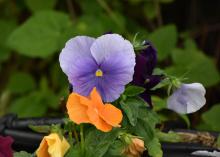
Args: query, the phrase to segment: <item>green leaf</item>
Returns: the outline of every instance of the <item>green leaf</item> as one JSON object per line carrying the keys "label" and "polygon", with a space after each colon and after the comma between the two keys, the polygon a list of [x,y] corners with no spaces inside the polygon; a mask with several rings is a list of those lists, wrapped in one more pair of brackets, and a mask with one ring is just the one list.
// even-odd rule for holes
{"label": "green leaf", "polygon": [[144,92],[145,90],[145,88],[137,86],[131,85],[129,86],[125,89],[124,95],[129,96],[136,96]]}
{"label": "green leaf", "polygon": [[174,48],[175,48],[177,40],[177,31],[175,25],[166,25],[168,26],[164,26],[158,29],[149,35],[149,39],[157,49],[158,51],[158,56],[159,60],[162,60],[169,56]]}
{"label": "green leaf", "polygon": [[[77,19],[76,24],[76,30],[77,34],[81,35],[82,34],[86,34],[86,35],[98,37],[99,36],[105,32],[109,31],[118,32],[120,28],[115,24],[116,23],[108,18],[110,17],[106,15],[102,13],[103,14],[98,14],[94,16],[95,15],[90,14],[86,14]],[[117,18],[118,18],[121,23],[121,25],[124,25],[124,17],[119,14]],[[94,20],[94,19],[96,19],[95,23]]]}
{"label": "green leaf", "polygon": [[76,146],[70,147],[70,148],[66,154],[65,157],[81,157],[80,148],[78,145],[74,145]]}
{"label": "green leaf", "polygon": [[163,152],[161,148],[161,145],[158,138],[154,138],[154,139],[150,141],[150,142],[146,144],[148,152],[149,155],[153,157],[163,157]]}
{"label": "green leaf", "polygon": [[164,79],[150,90],[156,90],[162,88],[166,86],[169,86],[171,84],[171,80],[170,82],[169,78],[166,78]]}
{"label": "green leaf", "polygon": [[211,109],[204,113],[203,112],[202,119],[203,121],[210,126],[209,130],[216,131],[220,131],[219,119],[220,111],[220,104],[215,104],[217,105],[214,105]]}
{"label": "green leaf", "polygon": [[17,99],[13,102],[12,103],[9,109],[9,112],[18,114],[18,117],[38,117],[43,116],[46,112],[48,107],[46,103],[45,105],[44,97],[45,97],[42,93],[37,91],[38,92],[33,92],[29,95],[24,95],[26,96]]}
{"label": "green leaf", "polygon": [[134,126],[135,126],[137,122],[138,112],[138,104],[139,102],[137,100],[133,99],[127,99],[125,102],[123,101],[120,102],[121,107],[123,111],[124,111],[128,118],[131,125]]}
{"label": "green leaf", "polygon": [[136,135],[137,135],[144,138],[144,141],[146,145],[152,140],[154,139],[155,135],[154,128],[151,126],[152,125],[142,119],[138,119],[138,122],[134,128],[133,126],[133,129]]}
{"label": "green leaf", "polygon": [[163,99],[157,96],[152,96],[153,108],[154,111],[159,111],[163,109],[167,109],[167,100],[165,99]]}
{"label": "green leaf", "polygon": [[34,12],[42,10],[46,10],[53,9],[57,1],[58,0],[45,0],[47,1],[43,0],[25,0],[25,2],[29,9],[33,12]]}
{"label": "green leaf", "polygon": [[122,157],[122,152],[125,147],[126,144],[124,143],[120,140],[115,140],[111,145],[108,150],[107,153],[103,156],[112,157]]}
{"label": "green leaf", "polygon": [[159,124],[160,122],[159,115],[158,117],[157,113],[150,109],[143,106],[140,108],[139,109],[138,118],[144,120],[142,121],[146,121],[144,122],[148,124],[153,128],[155,128],[156,124]]}
{"label": "green leaf", "polygon": [[29,128],[34,131],[36,132],[43,133],[50,133],[51,127],[47,125],[39,125],[41,126],[37,125],[29,125]]}
{"label": "green leaf", "polygon": [[108,150],[111,144],[114,142],[118,135],[118,129],[115,129],[110,132],[106,133],[99,131],[95,129],[89,132],[85,139],[85,144],[89,150],[90,150],[94,153],[96,157],[104,157],[104,155]]}
{"label": "green leaf", "polygon": [[19,151],[21,152],[15,152],[13,155],[13,157],[32,157],[32,154],[30,154],[24,151]]}
{"label": "green leaf", "polygon": [[72,28],[72,23],[69,18],[67,14],[55,11],[40,11],[35,14],[13,32],[10,36],[8,40],[8,44],[11,48],[24,55],[31,57],[39,57],[43,58],[47,57],[51,55],[62,48],[64,43],[68,38],[67,37],[67,32],[69,37],[70,36],[74,34],[70,32],[69,33],[71,26]]}
{"label": "green leaf", "polygon": [[0,30],[4,30],[5,31],[1,31],[0,36],[0,62],[3,61],[7,60],[9,58],[10,54],[10,49],[7,47],[6,42],[7,39],[10,34],[14,29],[16,27],[16,23],[13,21],[9,20],[5,21],[7,20],[0,20]]}
{"label": "green leaf", "polygon": [[148,18],[149,19],[151,20],[155,18],[157,14],[157,11],[155,5],[153,1],[148,1],[150,2],[146,2],[144,6],[144,13]]}
{"label": "green leaf", "polygon": [[[166,71],[168,74],[177,76],[181,77],[184,75],[185,78],[187,78],[186,82],[199,82],[203,84],[204,86],[208,87],[214,85],[220,81],[220,76],[218,71],[212,59],[202,53],[201,51],[193,49],[192,50],[176,49],[172,52],[172,58],[175,64],[172,66],[166,69]],[[209,76],[213,76],[211,77],[204,77],[204,75]]]}
{"label": "green leaf", "polygon": [[16,94],[20,94],[28,92],[36,88],[36,85],[34,80],[30,74],[22,72],[13,72],[11,78],[10,76],[9,82],[7,86],[10,91],[11,92]]}

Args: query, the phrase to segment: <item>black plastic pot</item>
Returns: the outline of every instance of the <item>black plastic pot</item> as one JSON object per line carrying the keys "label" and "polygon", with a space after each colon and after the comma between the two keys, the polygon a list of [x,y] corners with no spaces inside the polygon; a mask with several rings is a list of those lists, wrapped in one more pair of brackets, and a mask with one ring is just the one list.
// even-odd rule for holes
{"label": "black plastic pot", "polygon": [[[13,149],[17,151],[24,150],[28,152],[34,152],[37,148],[44,135],[44,134],[35,133],[28,128],[29,125],[45,125],[58,124],[62,124],[65,122],[60,118],[27,118],[19,119],[14,115],[8,115],[0,119],[0,134],[7,136],[7,135],[13,137],[14,139]],[[162,148],[164,153],[164,157],[202,157],[200,156],[191,155],[192,152],[199,150],[203,150],[214,151],[215,149],[211,147],[207,147],[197,143],[162,143]],[[188,132],[195,132],[197,131],[187,130],[177,130],[175,131]],[[148,157],[147,152],[145,152],[143,156]],[[217,136],[217,134],[213,133],[212,134],[213,136]],[[205,157],[207,156],[202,156]]]}

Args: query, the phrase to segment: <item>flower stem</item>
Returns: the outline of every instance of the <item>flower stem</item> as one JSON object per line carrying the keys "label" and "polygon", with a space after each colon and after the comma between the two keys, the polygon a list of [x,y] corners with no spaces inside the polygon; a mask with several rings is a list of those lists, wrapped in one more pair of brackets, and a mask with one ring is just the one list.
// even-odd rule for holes
{"label": "flower stem", "polygon": [[81,147],[82,153],[84,156],[85,150],[85,144],[83,132],[83,125],[80,125],[80,133],[81,143]]}
{"label": "flower stem", "polygon": [[73,133],[77,143],[79,143],[79,139],[76,129],[75,124],[72,125],[73,131]]}

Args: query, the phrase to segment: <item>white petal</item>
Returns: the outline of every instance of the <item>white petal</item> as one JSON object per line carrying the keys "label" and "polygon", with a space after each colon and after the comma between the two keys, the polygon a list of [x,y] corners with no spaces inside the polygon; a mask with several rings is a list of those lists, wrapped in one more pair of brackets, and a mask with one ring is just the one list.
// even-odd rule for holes
{"label": "white petal", "polygon": [[168,99],[168,108],[182,114],[195,112],[205,105],[206,101],[205,96],[205,89],[202,84],[198,83],[194,83],[190,84],[182,84],[180,88],[175,91]]}

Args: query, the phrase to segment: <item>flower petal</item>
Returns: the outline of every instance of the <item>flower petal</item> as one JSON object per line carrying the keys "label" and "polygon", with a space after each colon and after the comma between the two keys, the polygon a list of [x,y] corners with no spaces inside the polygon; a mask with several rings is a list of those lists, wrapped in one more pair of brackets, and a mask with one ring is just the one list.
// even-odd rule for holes
{"label": "flower petal", "polygon": [[198,83],[194,83],[190,84],[182,84],[180,88],[175,91],[168,99],[168,108],[182,114],[187,113],[191,113],[195,112],[205,105],[206,101],[205,96],[205,89],[202,84]]}
{"label": "flower petal", "polygon": [[5,137],[4,137],[0,135],[0,156],[3,155],[3,157],[13,157],[13,151],[11,147],[13,142],[14,142],[13,138],[9,136]]}
{"label": "flower petal", "polygon": [[91,47],[91,51],[92,55],[95,59],[98,64],[101,64],[104,60],[106,58],[111,54],[116,54],[120,52],[124,54],[124,58],[125,57],[130,59],[130,63],[134,65],[135,63],[135,55],[133,47],[131,43],[127,40],[126,40],[121,36],[117,34],[105,34],[95,40]]}
{"label": "flower petal", "polygon": [[123,116],[121,110],[120,110],[114,106],[110,104],[105,104],[104,108],[99,112],[99,114],[105,122],[106,122],[112,126],[116,127],[120,125],[118,124],[121,123]]}
{"label": "flower petal", "polygon": [[75,62],[76,61],[80,58],[88,57],[92,58],[90,50],[90,48],[92,44],[95,40],[95,39],[90,37],[84,36],[78,36],[74,38],[73,38],[68,41],[67,42],[65,46],[62,50],[59,57],[60,65],[64,73],[68,76],[71,71],[72,71],[72,67]]}
{"label": "flower petal", "polygon": [[63,136],[62,141],[60,138],[58,135],[59,134],[53,133],[48,136],[45,136],[45,140],[47,141],[48,149],[48,153],[49,153],[51,157],[64,157],[65,153],[66,153],[70,146],[69,144]]}
{"label": "flower petal", "polygon": [[140,86],[143,85],[148,76],[152,75],[153,70],[155,67],[157,63],[157,52],[156,50],[150,42],[145,42],[144,45],[148,45],[148,47],[141,51],[136,57],[136,61],[135,70],[133,83]]}
{"label": "flower petal", "polygon": [[36,152],[37,157],[50,157],[49,153],[48,152],[48,145],[46,139],[45,141],[45,137],[41,142],[39,147]]}
{"label": "flower petal", "polygon": [[89,106],[87,112],[89,118],[92,124],[95,125],[96,128],[104,132],[108,132],[108,131],[112,130],[112,126],[106,123],[99,115],[99,111],[93,106]]}
{"label": "flower petal", "polygon": [[103,100],[106,102],[111,102],[117,99],[124,90],[124,86],[130,82],[132,81],[133,77],[134,69],[134,65],[135,63],[131,61],[129,57],[123,55],[125,54],[121,52],[116,53],[118,54],[111,54],[107,57],[105,59],[102,63],[100,67],[100,68],[103,72],[103,77],[99,78],[97,88],[101,95]]}
{"label": "flower petal", "polygon": [[80,101],[81,96],[75,93],[71,93],[69,97],[67,103],[67,111],[69,116],[71,120],[78,124],[83,123],[89,123],[90,121],[88,117],[86,112],[88,108],[87,106],[83,105]]}
{"label": "flower petal", "polygon": [[120,94],[125,90],[125,86],[123,85],[116,85],[112,83],[112,79],[109,77],[110,78],[105,78],[97,80],[100,82],[96,83],[97,85],[96,84],[97,89],[101,95],[104,102],[112,102],[120,97]]}
{"label": "flower petal", "polygon": [[93,58],[85,57],[86,58],[77,59],[72,67],[72,69],[69,73],[69,74],[68,78],[73,87],[73,91],[84,96],[89,96],[89,94],[92,90],[94,86],[95,88],[96,78],[95,73],[98,68],[97,64],[96,63]]}

